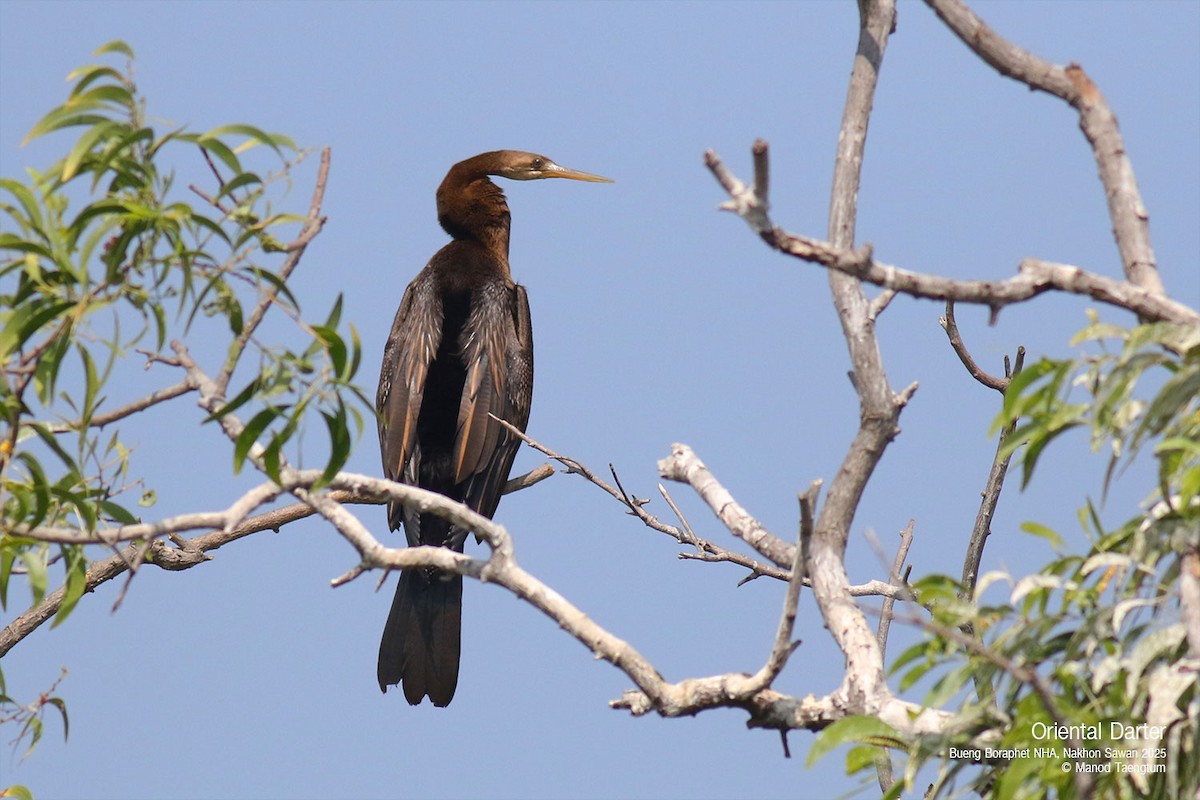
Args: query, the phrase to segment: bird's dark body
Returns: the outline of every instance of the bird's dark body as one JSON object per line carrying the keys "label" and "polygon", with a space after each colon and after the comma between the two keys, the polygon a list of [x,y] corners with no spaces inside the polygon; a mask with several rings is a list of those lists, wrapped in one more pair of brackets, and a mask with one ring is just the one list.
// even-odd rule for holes
{"label": "bird's dark body", "polygon": [[[528,302],[524,288],[512,281],[508,263],[509,212],[502,192],[486,175],[517,178],[564,177],[585,180],[604,180],[558,167],[544,157],[516,151],[499,151],[474,157],[452,167],[438,191],[439,221],[454,240],[441,249],[406,289],[385,348],[377,400],[384,473],[387,478],[441,493],[490,518],[494,513],[521,440],[491,417],[495,415],[524,431],[529,418],[533,383],[533,346]],[[433,570],[404,570],[401,576],[380,646],[377,673],[380,689],[401,682],[406,700],[415,706],[427,695],[437,707],[449,704],[457,686],[460,648],[462,579]],[[393,502],[388,504],[389,528],[404,526],[408,545],[446,546],[462,552],[466,532],[431,514],[423,514]]]}

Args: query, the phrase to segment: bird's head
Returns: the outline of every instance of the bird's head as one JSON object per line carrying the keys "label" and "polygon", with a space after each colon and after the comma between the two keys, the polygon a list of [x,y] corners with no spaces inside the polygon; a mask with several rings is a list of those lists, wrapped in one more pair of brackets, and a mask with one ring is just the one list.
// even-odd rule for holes
{"label": "bird's head", "polygon": [[494,156],[494,163],[488,174],[515,180],[532,180],[552,178],[561,178],[591,182],[613,182],[609,178],[561,166],[548,157],[534,153],[511,150],[501,150],[488,155]]}

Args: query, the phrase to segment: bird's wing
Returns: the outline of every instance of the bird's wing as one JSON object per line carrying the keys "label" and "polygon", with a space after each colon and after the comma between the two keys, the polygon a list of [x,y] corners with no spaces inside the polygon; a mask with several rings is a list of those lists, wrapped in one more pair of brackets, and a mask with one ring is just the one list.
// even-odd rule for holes
{"label": "bird's wing", "polygon": [[511,284],[495,284],[482,290],[492,295],[476,302],[463,334],[463,353],[467,371],[459,413],[454,455],[455,482],[465,482],[463,499],[468,506],[489,517],[493,514],[520,441],[489,415],[494,415],[524,430],[528,421],[532,391],[532,340],[528,302],[524,287]]}
{"label": "bird's wing", "polygon": [[[408,286],[397,312],[385,348],[376,404],[379,415],[378,428],[385,478],[414,483],[416,462],[419,458],[416,440],[417,427],[428,371],[440,344],[443,312],[440,299],[427,269]],[[389,503],[388,515],[390,529],[395,530],[401,522],[402,507]]]}

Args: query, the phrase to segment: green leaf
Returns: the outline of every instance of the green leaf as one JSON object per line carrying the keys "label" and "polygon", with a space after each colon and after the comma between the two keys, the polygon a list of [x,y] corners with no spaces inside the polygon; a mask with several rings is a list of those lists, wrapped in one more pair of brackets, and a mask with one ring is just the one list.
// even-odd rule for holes
{"label": "green leaf", "polygon": [[66,741],[69,735],[69,721],[65,703],[61,698],[55,697],[46,698],[46,703],[59,711],[63,722],[64,734],[64,741]]}
{"label": "green leaf", "polygon": [[90,353],[82,344],[77,344],[77,349],[80,355],[83,366],[85,383],[83,399],[80,410],[82,428],[88,427],[94,412],[94,406],[97,392],[100,387],[94,362]]}
{"label": "green leaf", "polygon": [[272,271],[251,265],[245,269],[258,280],[270,284],[271,288],[277,295],[277,299],[282,298],[286,303],[286,307],[293,312],[298,312],[299,306],[294,296],[291,292],[285,281]]}
{"label": "green leaf", "polygon": [[74,239],[78,239],[94,217],[115,217],[120,218],[129,213],[129,207],[125,202],[116,199],[104,198],[88,205],[83,208],[70,223],[69,228]]}
{"label": "green leaf", "polygon": [[0,331],[0,360],[7,360],[11,354],[20,349],[35,334],[50,322],[75,306],[74,303],[63,301],[41,303],[27,303],[19,306],[7,315],[0,315],[0,319],[4,319],[4,327]]}
{"label": "green leaf", "polygon": [[219,200],[226,196],[231,196],[234,191],[245,186],[256,185],[260,185],[263,183],[260,177],[254,173],[250,172],[245,172],[236,176],[224,184],[219,192],[214,199]]}
{"label": "green leaf", "polygon": [[[16,556],[11,546],[0,548],[0,610],[7,610],[7,592],[9,579],[12,573],[12,569]],[[3,694],[3,683],[0,679],[0,694]],[[0,544],[4,544],[4,539],[0,535]]]}
{"label": "green leaf", "polygon": [[965,665],[951,671],[937,680],[925,698],[924,703],[927,707],[938,708],[942,707],[974,676],[974,671],[970,665]]}
{"label": "green leaf", "polygon": [[1032,365],[1027,365],[1018,373],[1012,377],[1006,389],[1001,413],[993,423],[988,435],[994,435],[1019,415],[1019,407],[1023,392],[1036,381],[1054,370],[1058,367],[1058,363],[1043,359]]}
{"label": "green leaf", "polygon": [[886,758],[887,754],[879,748],[872,745],[860,745],[851,748],[846,757],[846,774],[854,774],[860,771],[873,768],[881,758]]}
{"label": "green leaf", "polygon": [[51,625],[52,630],[67,618],[82,596],[86,588],[86,580],[87,562],[82,547],[64,547],[62,550],[66,564],[66,578],[63,599]]}
{"label": "green leaf", "polygon": [[352,439],[349,432],[344,405],[339,400],[337,413],[332,415],[327,412],[321,412],[329,434],[331,451],[329,460],[319,482],[322,486],[328,484],[345,464],[350,454],[352,443]]}
{"label": "green leaf", "polygon": [[810,768],[819,760],[838,746],[850,743],[867,743],[888,742],[889,746],[904,747],[903,741],[898,732],[889,725],[876,718],[867,716],[850,716],[836,721],[822,731],[816,738],[810,748],[805,766]]}
{"label": "green leaf", "polygon": [[287,136],[280,134],[269,134],[254,126],[243,124],[231,124],[218,127],[209,131],[205,134],[205,138],[216,139],[230,134],[241,135],[248,137],[248,141],[237,147],[234,152],[242,152],[257,143],[261,143],[270,147],[282,157],[282,149],[297,150],[295,143]]}
{"label": "green leaf", "polygon": [[1025,521],[1019,526],[1022,531],[1049,541],[1057,551],[1065,546],[1065,540],[1050,528],[1042,524],[1031,521]]}
{"label": "green leaf", "polygon": [[1134,437],[1134,447],[1147,434],[1158,434],[1175,418],[1180,415],[1190,405],[1194,404],[1200,396],[1200,364],[1190,369],[1182,370],[1166,382],[1147,410],[1140,427]]}
{"label": "green leaf", "polygon": [[239,408],[255,396],[262,386],[261,381],[261,376],[256,376],[231,400],[204,419],[202,423],[207,423],[218,420],[225,415],[231,413]]}
{"label": "green leaf", "polygon": [[4,189],[15,197],[26,214],[26,219],[31,227],[40,233],[44,226],[41,210],[41,206],[29,188],[18,182],[7,178],[0,178],[0,189]]}
{"label": "green leaf", "polygon": [[242,170],[237,155],[219,139],[208,135],[182,134],[178,137],[182,141],[191,141],[218,158],[235,174],[240,174]]}
{"label": "green leaf", "polygon": [[0,798],[13,798],[16,800],[34,800],[34,795],[28,788],[22,785],[12,785],[0,790]]}
{"label": "green leaf", "polygon": [[1077,421],[1059,423],[1053,428],[1048,431],[1040,428],[1031,438],[1028,449],[1021,460],[1022,466],[1022,488],[1026,488],[1032,478],[1035,467],[1040,456],[1045,447],[1060,435],[1073,428],[1079,427],[1084,423]]}
{"label": "green leaf", "polygon": [[30,253],[48,259],[52,259],[52,254],[44,245],[26,240],[21,239],[12,233],[0,233],[0,250],[8,250],[17,252]]}
{"label": "green leaf", "polygon": [[112,106],[122,110],[129,108],[134,104],[133,96],[129,89],[122,85],[108,84],[95,87],[71,96],[61,108],[77,110],[102,108],[108,106]]}
{"label": "green leaf", "polygon": [[61,182],[66,183],[73,178],[85,157],[89,155],[97,143],[114,137],[124,131],[128,130],[128,126],[119,122],[109,122],[96,125],[81,135],[62,163]]}
{"label": "green leaf", "polygon": [[88,65],[76,69],[67,75],[66,80],[71,81],[79,78],[71,93],[72,96],[81,92],[92,83],[103,78],[110,78],[119,83],[124,83],[124,76],[118,71],[110,67],[101,65]]}
{"label": "green leaf", "polygon": [[27,573],[26,577],[32,593],[34,605],[40,603],[44,596],[48,585],[48,577],[44,548],[37,548],[19,552],[16,557],[24,564]]}
{"label": "green leaf", "polygon": [[189,217],[189,221],[195,225],[204,228],[222,240],[223,243],[227,245],[231,244],[231,240],[228,235],[218,223],[210,218],[193,211]]}
{"label": "green leaf", "polygon": [[122,54],[130,59],[134,59],[135,55],[133,49],[122,40],[111,40],[93,52],[93,56],[99,56],[107,53],[114,52]]}
{"label": "green leaf", "polygon": [[84,125],[91,125],[111,122],[110,117],[100,114],[90,113],[90,109],[64,106],[56,109],[45,115],[31,130],[21,142],[22,147],[35,139],[63,128]]}
{"label": "green leaf", "polygon": [[237,475],[258,438],[274,420],[281,416],[288,406],[269,406],[256,414],[246,425],[235,441],[234,458],[234,471]]}
{"label": "green leaf", "polygon": [[350,366],[347,374],[343,375],[343,380],[349,381],[356,375],[361,361],[362,351],[360,338],[354,325],[350,322],[349,328],[351,339],[351,349],[352,353]]}
{"label": "green leaf", "polygon": [[926,641],[920,641],[906,649],[894,662],[889,670],[889,675],[895,675],[906,665],[918,659],[927,657],[927,653],[929,649],[929,643]]}
{"label": "green leaf", "polygon": [[903,675],[899,683],[898,688],[901,692],[906,691],[916,684],[932,670],[939,666],[938,661],[930,660],[923,663],[916,664]]}
{"label": "green leaf", "polygon": [[140,521],[124,507],[110,500],[103,500],[98,503],[100,511],[108,517],[121,525],[131,525],[136,524]]}
{"label": "green leaf", "polygon": [[35,716],[31,716],[26,719],[22,735],[28,731],[30,738],[30,743],[22,758],[28,757],[35,749],[41,738],[43,730],[43,724],[40,718]]}
{"label": "green leaf", "polygon": [[345,374],[347,363],[347,349],[344,342],[334,329],[326,326],[313,326],[312,330],[320,340],[329,358],[334,374],[340,378]]}

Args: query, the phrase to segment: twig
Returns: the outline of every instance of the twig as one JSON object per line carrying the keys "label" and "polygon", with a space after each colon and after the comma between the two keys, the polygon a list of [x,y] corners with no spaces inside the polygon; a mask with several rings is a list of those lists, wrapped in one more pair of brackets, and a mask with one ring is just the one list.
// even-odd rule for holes
{"label": "twig", "polygon": [[[190,381],[186,379],[172,386],[158,390],[147,396],[104,414],[93,415],[86,423],[90,427],[101,428],[158,404],[195,390]],[[51,433],[63,433],[80,429],[86,422],[82,418],[68,422],[48,424],[43,427]]]}
{"label": "twig", "polygon": [[[910,520],[906,527],[900,533],[900,542],[889,573],[889,582],[898,589],[903,589],[908,600],[913,599],[913,593],[908,588],[912,565],[904,566],[913,538],[914,520]],[[895,601],[895,597],[887,597],[882,604],[877,630],[877,638],[881,658],[886,658],[886,652]],[[886,794],[895,782],[892,759],[888,752],[881,750],[875,761],[876,774],[881,791]],[[904,568],[903,576],[899,573]]]}
{"label": "twig", "polygon": [[[787,571],[722,547],[700,537],[687,525],[683,528],[664,523],[656,516],[645,510],[643,502],[632,503],[622,489],[613,486],[597,476],[593,471],[580,461],[556,452],[506,421],[492,416],[503,426],[532,448],[563,465],[569,474],[579,475],[615,499],[646,526],[675,539],[678,543],[694,547],[697,553],[679,553],[678,558],[714,563],[726,562],[746,568],[751,572],[739,585],[756,577],[764,576],[786,581],[790,575]],[[884,584],[877,582],[873,585],[863,587],[864,593],[870,594]],[[678,515],[682,515],[668,497],[668,503]]]}
{"label": "twig", "polygon": [[[947,335],[952,348],[970,375],[983,385],[1004,394],[1010,381],[1008,377],[1001,378],[990,375],[977,364],[968,351],[957,326],[954,314],[954,300],[947,300],[945,314],[939,319],[939,323]],[[1023,354],[1023,348],[1018,352]]]}
{"label": "twig", "polygon": [[330,166],[331,149],[327,147],[322,150],[318,173],[307,218],[296,240],[284,247],[288,255],[277,274],[278,280],[262,296],[246,320],[241,331],[231,345],[224,365],[214,382],[216,396],[223,398],[234,369],[246,346],[268,310],[275,301],[278,293],[278,285],[285,283],[300,261],[308,244],[319,234],[325,222],[325,217],[320,215]]}
{"label": "twig", "polygon": [[787,588],[775,639],[769,656],[763,667],[752,677],[743,691],[748,697],[770,687],[782,671],[792,653],[800,646],[801,642],[792,638],[797,611],[800,588],[804,583],[808,567],[808,557],[813,531],[813,515],[821,482],[817,479],[800,498],[801,521]]}
{"label": "twig", "polygon": [[[227,217],[231,215],[232,211],[226,208],[216,199],[194,184],[188,184],[189,190],[196,194],[221,212]],[[204,151],[204,152],[207,159],[207,151]]]}
{"label": "twig", "polygon": [[[908,578],[911,572],[911,564],[904,572],[902,577],[900,571],[904,567],[908,552],[912,544],[915,520],[910,520],[906,527],[900,532],[900,542],[889,573],[889,582],[899,589],[903,589],[907,596],[903,599],[912,599],[912,592],[908,588]],[[877,632],[877,638],[882,658],[886,656],[886,650],[895,598],[889,596],[883,601]]]}
{"label": "twig", "polygon": [[[972,597],[975,588],[986,542],[991,532],[991,525],[1008,470],[1012,454],[1002,455],[1007,441],[1016,428],[1018,420],[1014,419],[1000,433],[995,454],[981,496],[980,504],[965,554],[962,580],[966,597]],[[1024,347],[1019,347],[1013,369],[1004,379],[1004,387],[1023,367],[1025,352]]]}

